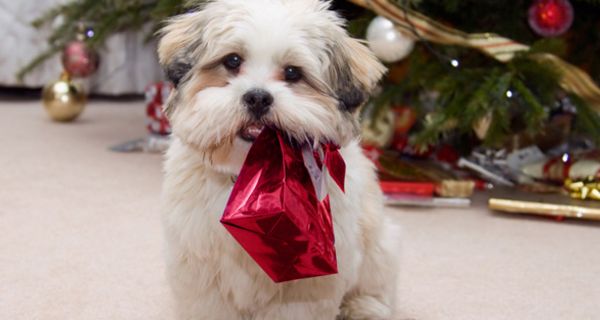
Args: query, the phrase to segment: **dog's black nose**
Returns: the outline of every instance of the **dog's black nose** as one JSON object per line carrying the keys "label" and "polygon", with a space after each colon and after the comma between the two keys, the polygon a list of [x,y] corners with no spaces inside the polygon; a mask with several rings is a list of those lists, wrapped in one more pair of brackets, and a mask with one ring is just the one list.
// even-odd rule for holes
{"label": "dog's black nose", "polygon": [[246,106],[253,115],[258,119],[267,113],[273,103],[273,96],[268,92],[262,89],[252,89],[243,95],[243,100]]}

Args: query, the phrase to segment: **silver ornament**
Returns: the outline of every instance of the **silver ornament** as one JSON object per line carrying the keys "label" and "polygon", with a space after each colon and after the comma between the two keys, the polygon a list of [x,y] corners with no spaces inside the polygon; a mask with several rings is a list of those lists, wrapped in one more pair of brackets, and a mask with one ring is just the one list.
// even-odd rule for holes
{"label": "silver ornament", "polygon": [[412,52],[415,43],[414,40],[401,32],[397,30],[393,22],[383,17],[377,16],[370,24],[367,30],[367,35],[366,37],[370,48],[378,58],[387,63],[391,63],[396,62],[408,56]]}

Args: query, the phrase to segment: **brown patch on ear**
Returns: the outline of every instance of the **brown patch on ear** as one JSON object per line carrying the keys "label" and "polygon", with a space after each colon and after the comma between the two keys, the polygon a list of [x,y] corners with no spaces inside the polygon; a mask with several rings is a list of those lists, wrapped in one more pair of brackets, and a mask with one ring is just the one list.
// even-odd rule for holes
{"label": "brown patch on ear", "polygon": [[158,32],[162,36],[159,42],[158,47],[159,60],[162,66],[166,66],[172,63],[185,52],[190,51],[189,48],[195,43],[197,47],[201,38],[201,34],[199,31],[204,23],[204,19],[200,11],[177,16],[167,21],[166,26]]}
{"label": "brown patch on ear", "polygon": [[350,37],[345,33],[339,41],[334,44],[330,51],[330,58],[331,62],[329,74],[333,89],[338,99],[340,108],[352,113],[359,109],[366,101],[387,69],[379,62],[371,51],[357,40]]}
{"label": "brown patch on ear", "polygon": [[159,60],[164,69],[166,74],[169,79],[176,87],[187,77],[195,62],[194,53],[202,44],[201,40],[202,36],[201,30],[205,19],[201,12],[194,12],[175,17],[167,21],[167,25],[158,33],[162,36],[159,42],[158,47]]}
{"label": "brown patch on ear", "polygon": [[361,84],[364,89],[370,94],[384,74],[388,69],[380,62],[366,45],[353,38],[347,37],[344,42],[346,43],[343,47],[347,60],[346,60],[355,77],[357,82]]}
{"label": "brown patch on ear", "polygon": [[206,23],[205,18],[201,11],[177,16],[167,21],[166,26],[157,33],[161,36],[158,46],[159,61],[165,71],[168,78],[174,85],[176,90],[173,91],[164,109],[166,115],[171,121],[175,110],[176,106],[180,104],[182,97],[179,91],[179,86],[190,79],[190,72],[198,59],[195,59],[195,55],[200,51],[202,44],[202,35],[203,27]]}

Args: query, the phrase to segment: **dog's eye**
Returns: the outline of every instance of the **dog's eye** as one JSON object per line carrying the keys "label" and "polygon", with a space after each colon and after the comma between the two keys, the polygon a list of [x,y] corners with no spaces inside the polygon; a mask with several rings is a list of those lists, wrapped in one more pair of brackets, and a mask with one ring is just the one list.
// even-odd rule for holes
{"label": "dog's eye", "polygon": [[288,66],[284,68],[284,75],[285,81],[290,82],[296,82],[302,79],[302,70],[298,67],[292,66]]}
{"label": "dog's eye", "polygon": [[239,55],[234,53],[235,54],[230,54],[226,56],[223,60],[223,64],[225,68],[231,71],[235,71],[239,69],[243,61],[243,60]]}

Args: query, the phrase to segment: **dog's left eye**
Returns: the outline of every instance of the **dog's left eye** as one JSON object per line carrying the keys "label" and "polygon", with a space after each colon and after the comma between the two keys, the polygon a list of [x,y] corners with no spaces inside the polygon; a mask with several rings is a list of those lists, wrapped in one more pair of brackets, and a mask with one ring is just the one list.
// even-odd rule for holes
{"label": "dog's left eye", "polygon": [[286,66],[284,69],[284,75],[285,81],[290,82],[296,82],[302,79],[302,71],[299,67],[291,66]]}
{"label": "dog's left eye", "polygon": [[238,55],[234,53],[235,54],[230,54],[226,56],[223,60],[223,64],[228,70],[233,71],[237,71],[240,67],[243,61],[243,59]]}

